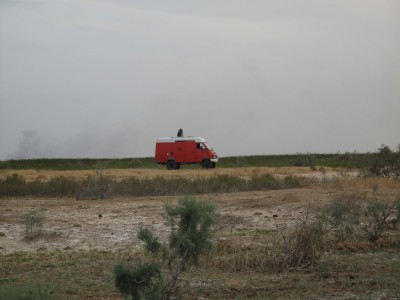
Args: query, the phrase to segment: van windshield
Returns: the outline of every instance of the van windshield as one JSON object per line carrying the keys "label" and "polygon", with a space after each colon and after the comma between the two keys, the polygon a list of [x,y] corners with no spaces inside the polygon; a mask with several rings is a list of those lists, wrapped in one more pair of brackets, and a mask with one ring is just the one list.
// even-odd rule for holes
{"label": "van windshield", "polygon": [[206,147],[208,149],[212,151],[213,151],[213,149],[208,143],[204,143],[204,144]]}

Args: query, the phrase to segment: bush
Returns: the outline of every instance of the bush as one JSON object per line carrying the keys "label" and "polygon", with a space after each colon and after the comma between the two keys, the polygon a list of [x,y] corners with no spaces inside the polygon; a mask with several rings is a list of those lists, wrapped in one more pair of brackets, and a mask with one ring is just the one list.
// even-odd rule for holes
{"label": "bush", "polygon": [[282,252],[281,263],[282,267],[300,269],[313,267],[327,247],[328,246],[328,242],[326,238],[326,228],[322,222],[318,221],[308,224],[307,221],[303,221],[292,230],[281,231],[282,243]]}
{"label": "bush", "polygon": [[[158,238],[154,236],[150,230],[141,228],[138,234],[139,239],[145,242],[145,250],[153,255],[153,261],[149,263],[142,263],[135,267],[127,266],[123,264],[117,265],[114,270],[116,286],[124,296],[130,295],[135,299],[169,299],[176,289],[179,281],[180,274],[186,270],[187,265],[193,264],[198,267],[199,256],[211,249],[211,243],[210,239],[211,231],[211,227],[215,222],[215,205],[209,202],[197,201],[194,197],[186,196],[179,200],[178,206],[174,206],[170,204],[166,204],[164,216],[171,230],[168,246],[160,243]],[[167,263],[168,273],[163,273],[160,268],[161,262],[157,255],[162,250]]]}
{"label": "bush", "polygon": [[26,182],[24,177],[20,175],[13,173],[15,174],[9,175],[3,180],[0,180],[0,191],[1,195],[6,196],[17,196],[26,195],[28,191],[27,192],[26,186]]}
{"label": "bush", "polygon": [[120,183],[116,181],[103,175],[101,170],[98,169],[93,176],[89,176],[84,180],[83,180],[79,189],[76,193],[76,199],[79,200],[89,199],[90,200],[105,199],[109,197],[119,184]]}
{"label": "bush", "polygon": [[378,150],[378,152],[371,160],[367,168],[363,170],[365,175],[370,175],[382,177],[390,177],[394,178],[398,180],[400,179],[400,144],[398,147],[397,151],[392,151],[388,146],[382,145]]}
{"label": "bush", "polygon": [[55,196],[59,197],[66,196],[74,196],[79,185],[78,181],[61,176],[53,177],[48,181],[36,180],[27,182],[23,176],[16,174],[8,175],[4,180],[0,180],[0,196]]}
{"label": "bush", "polygon": [[43,211],[38,209],[35,209],[30,212],[26,214],[22,217],[22,221],[25,226],[25,237],[28,238],[34,238],[38,236],[42,233],[43,224],[45,223],[45,216]]}
{"label": "bush", "polygon": [[361,213],[361,206],[357,197],[353,194],[343,194],[336,196],[332,203],[323,211],[319,218],[326,219],[326,221],[334,230],[336,237],[338,241],[342,241],[351,238],[355,233],[356,229],[359,224],[360,217]]}
{"label": "bush", "polygon": [[134,268],[121,263],[117,265],[114,269],[116,287],[124,297],[132,296],[132,300],[143,299],[160,299],[161,289],[161,272],[160,265],[155,262],[143,263]]}
{"label": "bush", "polygon": [[262,175],[258,175],[252,176],[248,183],[248,189],[246,189],[250,191],[253,190],[271,190],[282,189],[295,188],[299,186],[299,181],[295,178],[290,176],[286,177],[282,180],[277,179],[271,175],[269,174],[266,174]]}
{"label": "bush", "polygon": [[389,224],[390,222],[394,228],[400,219],[400,197],[391,203],[385,202],[377,198],[374,190],[374,195],[369,199],[364,208],[361,207],[360,200],[353,194],[346,194],[338,195],[327,208],[326,208],[316,217],[322,222],[327,224],[329,229],[333,229],[336,238],[336,242],[341,242],[352,239],[357,234],[365,233],[370,242],[375,242],[381,237]]}
{"label": "bush", "polygon": [[390,205],[386,203],[375,198],[372,198],[368,203],[365,211],[366,221],[364,225],[363,224],[363,229],[367,235],[369,241],[374,242],[379,239],[382,235],[386,228],[388,217],[393,213],[396,203]]}
{"label": "bush", "polygon": [[75,180],[67,178],[63,176],[57,176],[52,178],[44,184],[43,185],[44,188],[42,193],[44,196],[49,195],[49,196],[53,195],[57,195],[58,197],[73,196],[75,195],[75,192],[78,188],[78,182]]}
{"label": "bush", "polygon": [[167,178],[159,176],[154,178],[139,179],[134,177],[120,180],[102,175],[102,173],[97,172],[93,175],[81,180],[60,176],[52,178],[48,181],[38,180],[27,182],[24,177],[17,174],[10,175],[0,181],[0,196],[24,196],[71,197],[75,196],[77,200],[86,199],[104,199],[108,198],[112,195],[125,196],[169,196],[193,194],[218,193],[229,193],[243,191],[282,189],[295,188],[299,186],[299,180],[289,176],[282,180],[276,178],[271,175],[254,175],[249,179],[245,179],[238,176],[224,175],[220,175],[204,178],[196,178],[192,179],[180,178]]}
{"label": "bush", "polygon": [[154,236],[152,232],[149,229],[145,228],[140,228],[138,235],[139,239],[145,242],[145,247],[146,251],[150,253],[157,254],[162,249],[162,245],[159,240],[159,238]]}
{"label": "bush", "polygon": [[171,233],[169,245],[172,255],[168,262],[170,266],[177,255],[181,257],[182,261],[182,269],[184,270],[186,263],[191,262],[197,267],[199,255],[210,250],[212,244],[210,240],[211,226],[215,224],[215,206],[212,202],[198,201],[193,197],[189,196],[186,196],[179,200],[177,207],[170,204],[166,204],[164,217],[170,227]]}
{"label": "bush", "polygon": [[292,166],[305,167],[309,167],[313,170],[315,170],[315,162],[316,160],[314,155],[310,154],[298,154],[294,157],[296,158],[289,164]]}

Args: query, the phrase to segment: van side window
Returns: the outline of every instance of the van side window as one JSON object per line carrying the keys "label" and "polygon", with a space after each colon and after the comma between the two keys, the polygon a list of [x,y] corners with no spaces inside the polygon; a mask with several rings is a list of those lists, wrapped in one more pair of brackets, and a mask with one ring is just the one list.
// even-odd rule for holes
{"label": "van side window", "polygon": [[205,148],[203,144],[201,143],[196,143],[197,147],[197,149],[204,150]]}

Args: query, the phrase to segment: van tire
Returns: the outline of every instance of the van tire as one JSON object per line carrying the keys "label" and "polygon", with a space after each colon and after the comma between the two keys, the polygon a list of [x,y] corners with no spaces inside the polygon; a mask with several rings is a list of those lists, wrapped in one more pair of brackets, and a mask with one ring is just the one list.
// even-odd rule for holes
{"label": "van tire", "polygon": [[204,160],[202,163],[202,167],[206,169],[212,168],[212,162],[209,160]]}
{"label": "van tire", "polygon": [[172,170],[177,169],[177,163],[173,160],[169,160],[166,164],[168,170]]}

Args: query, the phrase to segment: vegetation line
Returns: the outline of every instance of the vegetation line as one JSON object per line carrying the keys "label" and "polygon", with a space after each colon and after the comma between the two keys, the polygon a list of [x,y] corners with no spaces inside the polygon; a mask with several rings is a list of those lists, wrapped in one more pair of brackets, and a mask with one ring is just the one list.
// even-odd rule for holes
{"label": "vegetation line", "polygon": [[10,175],[3,179],[0,179],[0,197],[21,196],[62,197],[75,197],[78,199],[100,199],[107,198],[112,195],[119,196],[169,196],[193,194],[224,193],[243,191],[266,190],[274,190],[279,189],[294,188],[299,186],[298,180],[292,177],[287,177],[284,179],[277,179],[271,175],[255,175],[248,179],[237,176],[221,175],[204,178],[200,177],[191,179],[183,178],[171,178],[167,179],[160,176],[153,178],[140,179],[133,177],[121,180],[104,176],[100,172],[94,175],[83,179],[76,179],[60,176],[54,177],[47,181],[42,180],[26,181],[23,176],[16,174]]}

